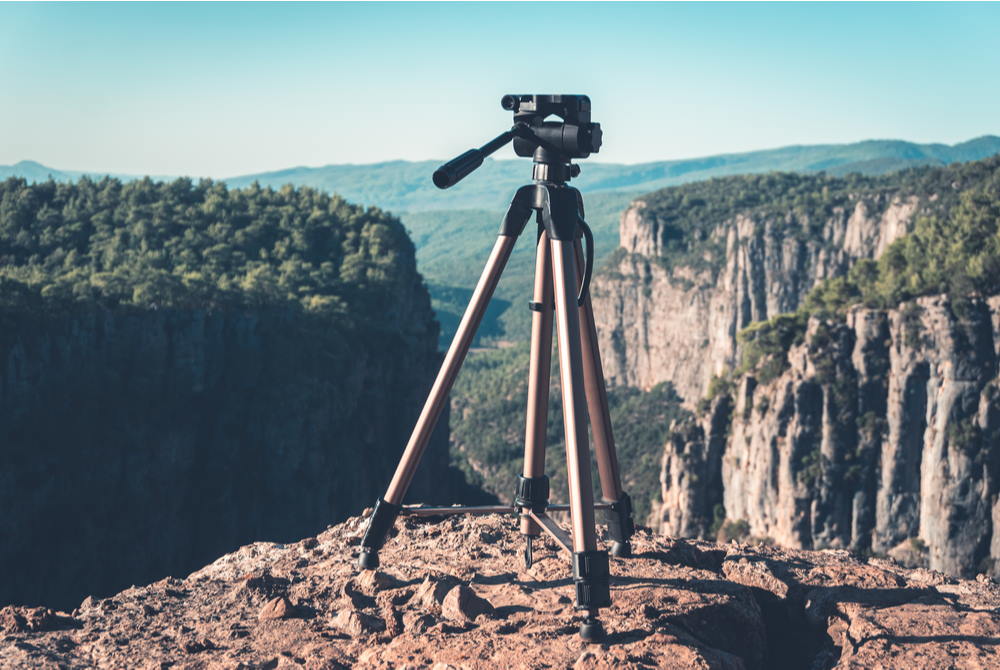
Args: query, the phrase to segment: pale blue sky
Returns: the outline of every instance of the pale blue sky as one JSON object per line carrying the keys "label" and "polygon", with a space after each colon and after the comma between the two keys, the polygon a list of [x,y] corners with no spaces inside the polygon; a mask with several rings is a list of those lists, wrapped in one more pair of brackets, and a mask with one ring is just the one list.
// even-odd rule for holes
{"label": "pale blue sky", "polygon": [[506,92],[585,92],[593,98],[595,117],[605,128],[605,147],[597,161],[638,162],[780,146],[887,138],[953,143],[1000,130],[1000,4],[576,4],[0,4],[0,165],[30,158],[58,168],[133,173],[227,176],[301,165],[449,157],[506,129],[510,120],[497,101]]}

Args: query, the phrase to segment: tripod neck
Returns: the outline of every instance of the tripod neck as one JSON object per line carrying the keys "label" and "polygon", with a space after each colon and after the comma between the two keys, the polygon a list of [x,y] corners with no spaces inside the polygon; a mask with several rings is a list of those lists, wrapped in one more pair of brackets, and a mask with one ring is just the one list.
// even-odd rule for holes
{"label": "tripod neck", "polygon": [[533,157],[533,173],[532,177],[534,182],[555,185],[565,185],[567,181],[580,174],[580,166],[571,163],[569,158],[557,152],[551,151],[539,146],[535,151]]}

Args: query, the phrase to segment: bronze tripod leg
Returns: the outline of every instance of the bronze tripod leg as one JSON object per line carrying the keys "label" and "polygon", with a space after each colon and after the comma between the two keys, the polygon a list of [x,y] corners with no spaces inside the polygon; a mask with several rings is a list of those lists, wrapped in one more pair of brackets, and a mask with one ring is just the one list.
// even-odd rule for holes
{"label": "bronze tripod leg", "polygon": [[574,242],[565,240],[551,240],[559,353],[560,382],[562,398],[569,492],[572,520],[574,548],[576,552],[591,551],[597,549],[589,449],[587,433],[588,421],[585,391],[579,317],[576,307],[577,295],[577,278]]}
{"label": "bronze tripod leg", "polygon": [[363,540],[359,566],[368,570],[378,566],[377,552],[400,510],[406,492],[413,478],[422,456],[480,323],[517,239],[516,235],[501,234],[497,240],[453,339],[384,497],[377,501]]}
{"label": "bronze tripod leg", "polygon": [[[612,505],[607,514],[610,532],[613,542],[611,552],[615,557],[626,557],[631,555],[630,538],[634,531],[630,498],[623,491],[612,426],[591,298],[588,291],[579,307],[580,333],[583,356],[584,379],[595,452],[603,499]],[[581,245],[578,240],[574,245],[576,262],[581,268],[584,261]]]}
{"label": "bronze tripod leg", "polygon": [[548,500],[549,482],[544,472],[552,344],[553,312],[553,296],[550,248],[548,234],[542,229],[537,242],[534,287],[531,307],[533,311],[531,336],[524,458],[522,473],[515,497],[515,505],[522,509],[521,522],[521,533],[526,536],[525,562],[528,568],[532,562],[532,539],[538,536],[542,530],[532,518],[529,511],[543,512]]}
{"label": "bronze tripod leg", "polygon": [[558,330],[560,381],[562,395],[569,493],[573,532],[573,566],[577,609],[585,610],[585,618],[580,628],[582,638],[593,640],[603,636],[603,629],[597,618],[598,608],[610,606],[608,552],[597,549],[590,458],[587,436],[588,419],[586,405],[583,356],[577,300],[577,264],[573,239],[553,239],[550,243],[552,252],[554,292]]}

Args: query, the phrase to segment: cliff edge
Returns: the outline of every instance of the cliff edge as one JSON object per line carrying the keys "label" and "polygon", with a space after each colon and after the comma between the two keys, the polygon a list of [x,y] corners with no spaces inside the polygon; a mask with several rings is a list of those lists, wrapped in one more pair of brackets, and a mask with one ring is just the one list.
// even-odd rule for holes
{"label": "cliff edge", "polygon": [[733,543],[726,545],[662,538],[641,530],[635,540],[635,558],[612,562],[613,606],[602,613],[609,635],[601,645],[586,645],[577,637],[568,564],[551,543],[543,546],[532,569],[523,569],[520,538],[511,518],[495,517],[404,521],[386,547],[381,571],[356,573],[353,560],[364,522],[357,517],[293,544],[254,543],[222,557],[184,579],[168,578],[100,600],[88,597],[73,613],[15,607],[0,609],[0,667],[73,668],[167,668],[515,667],[803,668],[982,668],[1000,665],[1000,587],[988,580],[957,580],[929,570],[909,570],[885,560],[858,561],[845,551],[806,551]]}

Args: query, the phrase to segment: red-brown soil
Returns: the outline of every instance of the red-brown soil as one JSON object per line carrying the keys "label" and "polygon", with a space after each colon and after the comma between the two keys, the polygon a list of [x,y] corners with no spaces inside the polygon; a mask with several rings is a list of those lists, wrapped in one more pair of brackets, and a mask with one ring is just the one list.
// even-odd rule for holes
{"label": "red-brown soil", "polygon": [[183,579],[169,578],[101,600],[88,598],[72,613],[17,607],[0,609],[0,667],[77,668],[437,668],[595,668],[599,667],[760,669],[787,668],[1000,668],[1000,588],[989,580],[961,581],[924,570],[907,570],[882,560],[858,561],[842,551],[789,551],[771,547],[672,540],[641,531],[634,540],[635,558],[612,561],[612,607],[601,612],[609,636],[602,644],[586,644],[578,637],[568,559],[548,542],[536,549],[536,565],[525,571],[515,520],[500,516],[403,521],[382,552],[382,569],[358,574],[353,563],[364,522],[355,518],[292,545],[258,543],[241,548]]}

